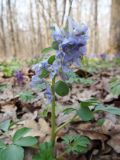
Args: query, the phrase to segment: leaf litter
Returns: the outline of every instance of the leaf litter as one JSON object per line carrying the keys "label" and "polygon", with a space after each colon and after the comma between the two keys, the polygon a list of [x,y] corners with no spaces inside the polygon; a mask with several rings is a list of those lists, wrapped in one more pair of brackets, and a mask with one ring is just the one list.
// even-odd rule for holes
{"label": "leaf litter", "polygon": [[[3,84],[7,84],[7,87],[3,87],[3,88],[0,92],[0,123],[7,120],[11,120],[14,124],[7,133],[7,135],[3,136],[0,130],[1,139],[2,139],[10,144],[9,137],[15,134],[15,132],[22,127],[27,127],[32,129],[27,135],[31,136],[36,136],[41,144],[46,141],[49,141],[51,129],[50,124],[50,120],[51,114],[50,110],[49,105],[46,104],[42,93],[30,88],[29,84],[32,72],[25,68],[24,71],[24,75],[25,79],[23,84],[20,86],[18,85],[14,76],[5,79],[1,72],[0,83]],[[61,153],[64,149],[64,145],[60,143],[62,136],[67,135],[77,134],[84,135],[88,137],[93,141],[90,147],[90,151],[85,155],[77,156],[79,155],[66,155],[64,159],[68,159],[70,160],[74,159],[78,160],[115,160],[120,159],[120,120],[119,116],[116,116],[109,113],[103,112],[105,113],[95,113],[95,121],[91,122],[83,122],[82,120],[78,119],[71,123],[71,125],[67,126],[59,132],[57,139],[56,147],[58,148],[58,152]],[[69,94],[63,98],[57,96],[57,105],[58,103],[56,115],[58,117],[57,124],[59,125],[68,120],[73,115],[72,112],[69,116],[62,113],[60,115],[60,110],[66,109],[72,107],[76,108],[81,101],[87,100],[92,97],[96,98],[101,102],[106,105],[113,105],[119,108],[120,106],[120,96],[113,95],[110,91],[109,85],[109,81],[115,76],[120,74],[120,69],[115,67],[111,68],[100,71],[96,74],[87,74],[93,82],[89,84],[89,83],[85,85],[80,83],[76,84],[72,84],[71,90]],[[31,101],[25,102],[20,99],[19,93],[25,90],[31,90],[33,95],[36,96]],[[34,151],[30,149],[26,149],[26,153],[25,160],[32,160],[31,158]],[[102,125],[96,123],[96,121],[103,119]],[[81,75],[84,77],[84,71]]]}

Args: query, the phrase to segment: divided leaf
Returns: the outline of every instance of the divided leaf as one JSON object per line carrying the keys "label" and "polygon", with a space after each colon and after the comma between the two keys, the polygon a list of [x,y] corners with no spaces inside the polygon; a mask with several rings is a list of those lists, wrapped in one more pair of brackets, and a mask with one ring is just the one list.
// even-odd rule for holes
{"label": "divided leaf", "polygon": [[66,73],[66,74],[68,78],[67,83],[71,83],[69,84],[75,83],[80,84],[89,85],[93,83],[94,81],[89,78],[83,78],[79,77],[76,73],[72,72],[70,72]]}
{"label": "divided leaf", "polygon": [[20,100],[24,102],[31,102],[35,97],[31,91],[23,91],[25,92],[21,92],[19,95]]}
{"label": "divided leaf", "polygon": [[71,153],[77,153],[81,154],[82,153],[86,153],[88,151],[89,147],[88,146],[90,143],[90,141],[87,137],[78,135],[67,135],[63,137],[63,143],[65,143],[67,152],[69,153],[73,152]]}

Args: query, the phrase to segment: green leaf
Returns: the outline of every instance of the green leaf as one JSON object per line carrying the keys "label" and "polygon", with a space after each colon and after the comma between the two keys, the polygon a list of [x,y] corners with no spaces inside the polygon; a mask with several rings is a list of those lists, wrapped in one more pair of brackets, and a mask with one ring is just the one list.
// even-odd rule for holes
{"label": "green leaf", "polygon": [[93,83],[94,81],[89,78],[80,78],[76,73],[72,72],[70,72],[66,73],[66,74],[68,78],[67,83],[71,83],[69,84],[75,83],[80,84],[89,85]]}
{"label": "green leaf", "polygon": [[47,53],[53,51],[53,48],[51,47],[47,47],[49,48],[45,48],[40,52],[44,53]]}
{"label": "green leaf", "polygon": [[35,145],[37,143],[37,139],[36,138],[31,136],[26,136],[28,137],[24,137],[19,139],[14,142],[14,144],[19,145],[17,146],[27,147]]}
{"label": "green leaf", "polygon": [[52,43],[52,48],[56,50],[60,49],[59,48],[59,46],[58,42],[54,41]]}
{"label": "green leaf", "polygon": [[51,105],[49,104],[48,104],[43,111],[44,112],[40,112],[39,115],[39,116],[43,118],[47,118],[48,115],[51,109]]}
{"label": "green leaf", "polygon": [[40,83],[42,84],[36,84],[35,87],[38,92],[42,92],[46,87],[46,84],[44,83]]}
{"label": "green leaf", "polygon": [[68,153],[72,153],[70,152],[75,153],[79,153],[79,154],[87,152],[89,148],[88,146],[90,143],[90,141],[87,137],[78,135],[67,135],[63,137],[63,142],[66,146],[66,150]]}
{"label": "green leaf", "polygon": [[40,76],[38,77],[43,78],[45,78],[49,76],[49,72],[47,70],[43,69],[42,68],[42,72]]}
{"label": "green leaf", "polygon": [[0,128],[1,130],[6,132],[6,130],[7,132],[10,126],[10,120],[6,120],[6,121],[0,123]]}
{"label": "green leaf", "polygon": [[19,95],[19,99],[24,102],[31,102],[34,98],[35,100],[35,95],[33,95],[33,92],[29,91],[23,91],[25,92],[21,92]]}
{"label": "green leaf", "polygon": [[52,144],[50,142],[46,142],[41,144],[40,145],[40,152],[32,159],[35,160],[55,160],[54,156],[53,158],[52,149]]}
{"label": "green leaf", "polygon": [[97,106],[95,108],[95,112],[101,111],[108,112],[112,114],[119,115],[120,117],[120,109],[112,106],[108,106],[106,107],[102,105]]}
{"label": "green leaf", "polygon": [[80,109],[77,111],[77,115],[84,121],[88,121],[93,119],[94,118],[94,114],[93,113],[89,108],[90,107],[81,107],[80,105]]}
{"label": "green leaf", "polygon": [[5,66],[3,70],[4,75],[8,77],[11,77],[13,73],[13,70],[7,66]]}
{"label": "green leaf", "polygon": [[0,148],[0,160],[1,160],[2,152],[5,148]]}
{"label": "green leaf", "polygon": [[102,126],[104,124],[105,120],[106,119],[101,118],[103,119],[99,119],[96,124],[99,126]]}
{"label": "green leaf", "polygon": [[19,70],[21,65],[20,65],[19,61],[18,61],[14,59],[15,60],[13,60],[9,63],[4,64],[3,69],[2,70],[5,76],[10,77],[11,77],[16,70]]}
{"label": "green leaf", "polygon": [[110,91],[111,91],[113,95],[119,96],[120,94],[120,80],[116,78],[113,78],[109,83]]}
{"label": "green leaf", "polygon": [[23,148],[12,144],[13,145],[9,145],[6,149],[2,150],[0,156],[0,160],[23,160],[24,156],[24,152]]}
{"label": "green leaf", "polygon": [[27,128],[25,127],[23,128],[22,128],[16,131],[16,132],[13,137],[13,141],[14,143],[21,138],[31,130],[31,128]]}
{"label": "green leaf", "polygon": [[6,148],[6,146],[3,141],[0,140],[0,149]]}
{"label": "green leaf", "polygon": [[95,106],[96,105],[99,103],[96,99],[88,99],[90,100],[82,101],[80,102],[80,106],[83,107]]}
{"label": "green leaf", "polygon": [[67,108],[63,110],[63,112],[65,115],[70,113],[74,111],[76,111],[76,109],[74,108]]}
{"label": "green leaf", "polygon": [[60,96],[65,96],[69,93],[69,89],[68,85],[64,82],[60,80],[56,82],[55,85],[55,92]]}
{"label": "green leaf", "polygon": [[7,88],[7,84],[0,84],[0,92],[2,92]]}
{"label": "green leaf", "polygon": [[48,62],[49,64],[53,64],[53,63],[55,60],[55,55],[53,55],[49,57]]}

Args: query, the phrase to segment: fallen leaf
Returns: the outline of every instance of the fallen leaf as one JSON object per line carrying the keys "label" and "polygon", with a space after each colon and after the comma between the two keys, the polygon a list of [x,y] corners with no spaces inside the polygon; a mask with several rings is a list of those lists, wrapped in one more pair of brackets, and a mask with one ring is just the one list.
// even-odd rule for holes
{"label": "fallen leaf", "polygon": [[118,153],[120,153],[120,133],[118,134],[113,136],[107,143],[109,145]]}

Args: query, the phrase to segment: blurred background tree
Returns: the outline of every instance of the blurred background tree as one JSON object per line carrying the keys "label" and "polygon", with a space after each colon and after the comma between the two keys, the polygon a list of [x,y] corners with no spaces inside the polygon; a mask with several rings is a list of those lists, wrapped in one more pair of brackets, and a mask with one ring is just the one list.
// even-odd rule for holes
{"label": "blurred background tree", "polygon": [[110,41],[111,52],[118,53],[120,52],[120,14],[119,16],[120,10],[120,0],[112,0],[111,16],[111,24],[110,28],[111,26]]}
{"label": "blurred background tree", "polygon": [[120,20],[119,16],[120,8],[120,0],[60,0],[18,0],[20,1],[14,0],[0,0],[0,59],[10,59],[14,57],[25,59],[29,57],[29,58],[35,56],[41,55],[41,50],[44,48],[49,46],[51,42],[51,36],[50,27],[56,23],[60,26],[65,26],[67,19],[68,15],[69,15],[79,22],[87,24],[89,28],[89,40],[87,53],[92,53],[98,53],[96,54],[107,52],[114,52],[119,53],[120,47]]}

